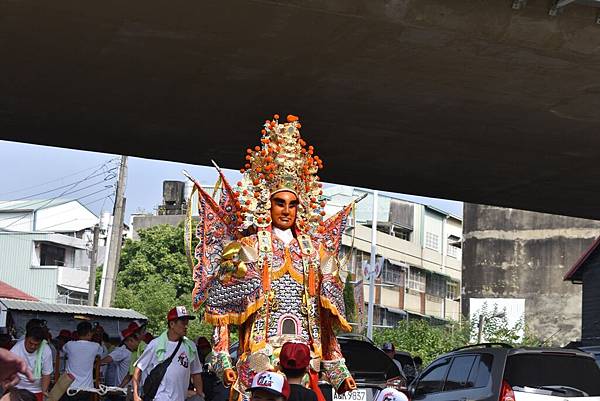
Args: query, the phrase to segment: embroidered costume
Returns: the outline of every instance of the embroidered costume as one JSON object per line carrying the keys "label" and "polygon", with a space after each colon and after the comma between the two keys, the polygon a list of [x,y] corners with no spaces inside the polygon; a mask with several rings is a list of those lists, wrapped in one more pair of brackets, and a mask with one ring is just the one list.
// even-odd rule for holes
{"label": "embroidered costume", "polygon": [[[218,203],[196,183],[200,219],[194,234],[198,242],[193,254],[195,287],[193,297],[195,308],[203,307],[205,320],[215,326],[212,368],[222,377],[226,370],[235,369],[238,376],[233,388],[244,395],[256,373],[274,368],[277,364],[280,347],[288,340],[307,344],[311,350],[311,386],[317,386],[319,371],[338,391],[343,390],[342,384],[351,376],[346,366],[334,333],[334,326],[346,331],[352,331],[345,317],[342,282],[338,273],[338,256],[343,232],[352,204],[325,221],[323,190],[317,172],[322,166],[322,161],[300,136],[300,124],[296,116],[288,116],[287,123],[280,124],[276,114],[273,121],[266,121],[261,132],[261,145],[247,151],[242,180],[233,189],[220,171],[220,188]],[[295,193],[299,203],[292,234],[271,227],[270,202],[273,195],[282,191]],[[229,325],[238,325],[239,343],[237,365],[233,366],[229,353]],[[192,233],[188,232],[186,240],[191,254]]]}

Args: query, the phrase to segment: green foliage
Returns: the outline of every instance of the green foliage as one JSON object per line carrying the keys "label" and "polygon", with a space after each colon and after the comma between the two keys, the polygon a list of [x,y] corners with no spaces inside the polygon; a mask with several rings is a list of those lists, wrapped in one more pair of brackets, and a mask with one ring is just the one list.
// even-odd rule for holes
{"label": "green foliage", "polygon": [[421,357],[426,365],[436,357],[455,348],[465,345],[469,342],[469,327],[457,324],[443,325],[433,325],[425,320],[403,320],[395,328],[380,328],[374,330],[374,343],[379,346],[386,342],[392,342],[398,351],[405,351],[410,352],[413,356],[417,355]]}
{"label": "green foliage", "polygon": [[353,278],[352,274],[348,273],[345,283],[343,293],[346,315],[346,317],[349,322],[355,322],[356,318],[356,305],[354,297],[354,285],[352,284]]}
{"label": "green foliage", "polygon": [[178,227],[166,225],[161,225],[143,229],[138,232],[140,239],[136,241],[128,239],[121,252],[120,267],[118,280],[126,288],[146,280],[153,275],[158,275],[175,289],[177,297],[191,294],[193,287],[190,268],[187,262],[184,246],[184,227],[181,223]]}
{"label": "green foliage", "polygon": [[471,323],[471,338],[476,339],[478,338],[480,322],[482,323],[481,338],[481,342],[497,342],[509,344],[513,346],[540,346],[542,342],[540,339],[533,336],[525,325],[523,318],[512,326],[509,322],[505,310],[499,310],[496,304],[491,310],[485,302],[480,311],[480,315],[473,316]]}
{"label": "green foliage", "polygon": [[[471,323],[467,320],[439,325],[435,325],[426,320],[415,319],[401,321],[395,328],[374,329],[374,343],[379,346],[386,342],[392,342],[398,351],[409,351],[413,356],[419,355],[426,365],[440,355],[463,346],[476,343],[478,328],[478,316]],[[488,310],[485,305],[482,309],[486,322],[483,327],[482,342],[500,342],[509,344],[515,347],[522,346],[542,346],[542,341],[538,338],[532,336],[526,326],[521,322],[511,326],[504,315],[497,310]],[[525,334],[522,338],[519,334],[522,329]]]}
{"label": "green foliage", "polygon": [[[117,287],[114,306],[133,309],[149,317],[148,328],[151,333],[158,335],[167,328],[166,315],[171,308],[178,305],[185,305],[191,311],[191,295],[193,287],[192,275],[186,257],[184,247],[184,229],[182,224],[177,227],[162,225],[140,230],[138,241],[127,240],[121,252],[120,267],[117,279]],[[212,331],[211,326],[197,319],[190,322],[188,330],[188,337],[193,338],[202,335],[210,338]]]}

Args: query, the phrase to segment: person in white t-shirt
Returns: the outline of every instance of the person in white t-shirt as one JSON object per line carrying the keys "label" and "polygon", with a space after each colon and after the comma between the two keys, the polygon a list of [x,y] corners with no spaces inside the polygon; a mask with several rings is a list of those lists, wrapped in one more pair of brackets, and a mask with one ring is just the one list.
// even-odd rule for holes
{"label": "person in white t-shirt", "polygon": [[24,339],[19,341],[12,347],[11,352],[25,359],[34,376],[34,381],[30,381],[24,376],[20,374],[20,382],[15,385],[15,388],[27,390],[35,394],[38,400],[42,401],[48,390],[53,369],[52,353],[45,338],[45,331],[40,327],[32,327],[27,331]]}
{"label": "person in white t-shirt", "polygon": [[83,389],[72,397],[66,396],[68,400],[76,401],[83,400],[90,400],[91,394],[84,389],[94,388],[93,378],[94,364],[96,356],[102,355],[102,349],[98,343],[90,341],[92,336],[92,325],[88,322],[80,322],[77,327],[78,341],[71,341],[64,345],[63,349],[66,357],[66,371],[76,377],[70,387],[71,389]]}
{"label": "person in white t-shirt", "polygon": [[[191,378],[196,392],[200,397],[204,398],[201,375],[202,369],[195,343],[185,337],[189,320],[196,318],[189,314],[184,306],[179,306],[170,310],[167,316],[168,324],[168,330],[150,342],[137,362],[133,377],[133,393],[134,401],[141,401],[140,392],[140,379],[143,375],[144,380],[159,363],[169,358],[175,351],[180,341],[181,343],[169,366],[153,399],[155,401],[184,401],[187,395],[188,386]],[[148,397],[144,395],[144,400],[148,401]]]}
{"label": "person in white t-shirt", "polygon": [[[129,368],[132,352],[136,350],[140,342],[138,335],[138,331],[141,327],[134,323],[129,325],[126,329],[121,332],[123,339],[122,344],[101,360],[100,364],[109,364],[106,373],[106,386],[124,387],[127,384],[125,378],[128,376]],[[115,400],[125,399],[125,396],[120,395],[118,396],[111,396],[110,399]]]}

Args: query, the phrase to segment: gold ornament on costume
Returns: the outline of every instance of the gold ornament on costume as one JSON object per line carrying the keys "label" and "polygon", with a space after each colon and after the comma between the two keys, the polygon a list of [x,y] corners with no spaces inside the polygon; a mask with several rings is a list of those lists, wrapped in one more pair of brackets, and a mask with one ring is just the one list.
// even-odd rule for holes
{"label": "gold ornament on costume", "polygon": [[247,150],[245,167],[240,170],[244,176],[237,186],[237,200],[240,211],[237,217],[242,221],[241,228],[245,229],[253,226],[260,227],[267,227],[271,224],[270,209],[270,197],[279,191],[292,191],[299,199],[296,222],[296,229],[302,233],[314,233],[323,231],[323,220],[325,203],[322,199],[322,186],[316,173],[323,165],[321,159],[314,154],[314,148],[306,143],[301,137],[299,130],[301,126],[296,116],[288,115],[286,123],[279,123],[279,116],[275,115],[272,121],[267,120],[262,130],[261,145]]}

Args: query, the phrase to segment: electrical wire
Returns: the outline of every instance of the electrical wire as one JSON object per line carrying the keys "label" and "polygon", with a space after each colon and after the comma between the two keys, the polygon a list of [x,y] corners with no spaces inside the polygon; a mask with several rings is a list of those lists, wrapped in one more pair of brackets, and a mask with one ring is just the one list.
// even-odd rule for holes
{"label": "electrical wire", "polygon": [[[87,207],[93,204],[101,201],[105,201],[105,200],[112,195],[108,195],[101,197],[86,203],[80,203],[84,206]],[[43,230],[73,221],[72,219],[68,221],[62,221],[51,226],[43,227]],[[50,217],[72,212],[71,210],[67,210],[47,216]],[[4,232],[8,232],[12,234],[29,234],[31,233],[16,231],[7,230]],[[27,239],[15,237],[15,239],[23,241],[31,241],[31,239]],[[0,233],[2,232],[3,228],[0,226]]]}
{"label": "electrical wire", "polygon": [[[84,178],[80,180],[72,185],[71,184],[71,188],[75,188],[78,185],[86,181],[98,171],[105,167],[105,163],[103,165]],[[60,194],[53,198],[48,200],[46,203],[38,208],[36,209],[40,209],[48,205],[68,192],[68,188]],[[4,227],[5,229],[15,224],[27,216],[30,213],[26,214],[25,214],[20,218],[16,220]]]}
{"label": "electrical wire", "polygon": [[[70,192],[65,193],[64,195],[76,193],[87,189],[95,187],[105,182],[104,180]],[[47,200],[40,200],[28,204],[25,206],[30,207],[42,204],[47,202]],[[42,208],[35,208],[35,207],[30,210],[19,212],[17,210],[16,214],[20,214],[27,215],[31,214],[31,210],[37,210]],[[89,195],[84,196],[72,199],[65,199],[65,203],[85,198]],[[15,218],[15,215],[10,217],[0,218],[0,222],[6,220]],[[104,185],[104,190],[110,188],[114,188],[114,185]],[[99,193],[95,192],[91,194]],[[58,206],[57,204],[52,206]]]}
{"label": "electrical wire", "polygon": [[42,187],[45,185],[63,180],[63,179],[78,175],[82,173],[93,169],[99,166],[102,167],[111,163],[113,163],[119,160],[119,158],[115,157],[104,162],[78,171],[55,179],[37,184],[6,192],[0,193],[0,196],[4,196],[10,194],[12,194],[25,191],[33,188],[37,188]]}
{"label": "electrical wire", "polygon": [[[9,200],[5,201],[0,201],[0,204],[25,200],[41,195],[57,191],[57,190],[72,186],[75,183],[70,183],[65,185],[53,188],[49,190],[29,195],[19,198]],[[105,175],[105,178],[101,181],[97,182],[99,183],[110,180],[116,178],[116,174],[113,173],[113,171],[116,167],[107,171],[96,174],[90,177],[90,179],[100,176]],[[69,194],[73,192],[66,192],[65,195]],[[74,192],[77,192],[85,188],[80,189],[75,191]]]}

